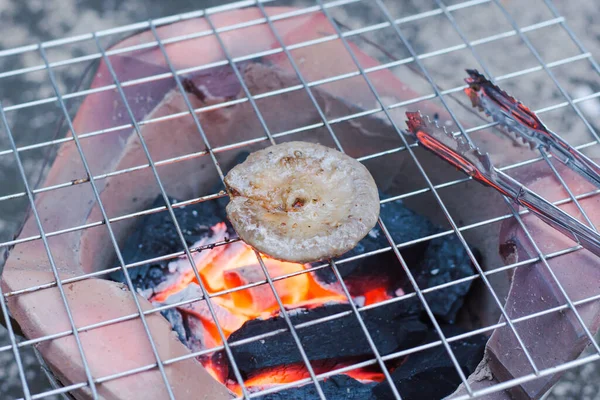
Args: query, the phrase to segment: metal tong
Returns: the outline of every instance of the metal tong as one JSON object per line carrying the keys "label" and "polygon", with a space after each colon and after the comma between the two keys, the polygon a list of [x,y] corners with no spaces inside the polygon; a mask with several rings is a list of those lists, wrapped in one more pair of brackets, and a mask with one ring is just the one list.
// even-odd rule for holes
{"label": "metal tong", "polygon": [[482,154],[479,150],[468,143],[461,137],[455,137],[444,128],[440,128],[436,123],[432,124],[427,116],[427,121],[417,112],[406,112],[408,130],[423,147],[431,151],[482,184],[492,187],[510,199],[515,203],[524,207],[536,215],[549,225],[577,242],[597,256],[600,256],[600,238],[599,234],[524,186],[509,176],[495,169],[488,154]]}
{"label": "metal tong", "polygon": [[509,135],[514,140],[529,144],[531,149],[541,148],[546,150],[563,163],[598,187],[600,187],[600,166],[563,140],[560,136],[548,129],[530,109],[502,90],[487,79],[476,70],[468,69],[469,78],[464,79],[469,86],[464,90],[471,100],[473,106],[484,112],[500,125]]}

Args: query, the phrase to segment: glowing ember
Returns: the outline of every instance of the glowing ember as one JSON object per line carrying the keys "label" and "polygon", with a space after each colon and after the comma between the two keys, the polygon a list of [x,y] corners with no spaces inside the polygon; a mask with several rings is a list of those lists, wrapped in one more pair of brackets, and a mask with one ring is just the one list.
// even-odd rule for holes
{"label": "glowing ember", "polygon": [[[295,382],[303,379],[310,378],[309,372],[304,364],[292,364],[269,369],[256,374],[245,381],[246,388],[251,392],[267,389],[276,385]],[[380,382],[385,379],[383,373],[365,368],[361,368],[344,372],[343,374],[363,382]],[[322,362],[312,366],[315,372],[319,374],[330,371],[340,369],[353,364],[353,362]],[[242,394],[241,387],[235,382],[229,380],[226,384],[230,390],[239,396]]]}
{"label": "glowing ember", "polygon": [[374,289],[369,291],[364,294],[365,299],[365,303],[366,305],[378,303],[385,300],[389,299],[390,297],[387,293],[387,292],[386,288],[376,288]]}
{"label": "glowing ember", "polygon": [[[209,244],[227,240],[227,227],[223,222],[212,227],[212,236],[205,238],[194,244],[194,248],[205,246],[211,249],[193,253],[193,260],[199,275],[209,294],[224,293],[211,298],[219,324],[227,338],[247,321],[259,318],[267,319],[279,314],[280,309],[254,250],[241,241],[211,248]],[[202,348],[206,349],[219,346],[222,342],[201,291],[195,272],[186,257],[181,257],[168,265],[169,273],[166,280],[157,286],[148,297],[156,304],[178,304],[177,308],[180,312],[194,316],[196,320],[191,327],[194,331]],[[347,297],[334,285],[326,286],[318,282],[312,273],[306,271],[309,265],[278,261],[261,254],[266,269],[283,304],[288,309],[312,309],[330,303],[347,303]],[[304,365],[293,364],[262,371],[246,381],[248,387],[264,388],[268,386],[292,382],[309,376]],[[215,379],[227,384],[227,366],[215,364],[209,356],[200,360]],[[363,369],[344,372],[355,379],[369,382],[380,381],[383,374]],[[372,304],[390,298],[385,287],[378,287],[363,294],[365,304]],[[330,371],[353,363],[322,362],[314,368],[317,373]],[[241,393],[237,383],[229,383],[230,390]]]}

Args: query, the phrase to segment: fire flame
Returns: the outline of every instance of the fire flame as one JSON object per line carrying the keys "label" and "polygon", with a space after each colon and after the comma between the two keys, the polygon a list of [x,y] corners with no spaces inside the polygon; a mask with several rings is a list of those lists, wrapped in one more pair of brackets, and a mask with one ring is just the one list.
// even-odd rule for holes
{"label": "fire flame", "polygon": [[[276,385],[295,382],[303,379],[310,378],[310,375],[304,364],[299,364],[287,365],[266,369],[244,381],[245,386],[251,391],[263,390]],[[344,374],[362,382],[380,382],[385,379],[383,373],[366,368],[361,368],[344,372]],[[342,368],[351,365],[353,362],[343,362],[339,363],[325,362],[313,364],[313,369],[316,374],[320,374],[329,371]],[[236,382],[229,381],[226,386],[239,397],[243,394],[240,385]]]}
{"label": "fire flame", "polygon": [[[253,249],[244,243],[239,241],[222,246],[215,247],[208,251],[201,251],[193,254],[195,266],[202,283],[210,294],[221,292],[226,293],[211,298],[219,324],[227,338],[247,321],[258,318],[267,318],[277,315],[280,309],[270,285],[266,281],[264,271]],[[287,309],[298,308],[314,308],[330,302],[347,303],[348,299],[341,291],[334,286],[329,287],[318,282],[312,274],[306,272],[308,265],[280,261],[261,254],[266,269],[283,304]],[[167,280],[156,287],[150,301],[162,304],[172,304],[202,296],[196,274],[186,257],[182,257],[169,264]],[[179,306],[177,310],[194,316],[199,320],[203,338],[199,338],[205,348],[217,347],[223,343],[204,299],[193,303]],[[264,371],[245,382],[248,387],[262,387],[289,382],[304,378],[308,374],[303,365],[293,365],[277,368],[272,371]],[[225,240],[227,231],[226,223],[220,223],[212,227],[213,235],[198,242],[194,247],[198,247]],[[385,288],[377,288],[364,293],[365,304],[370,304],[390,298]],[[224,383],[226,379],[222,367],[215,364],[208,358],[201,362],[214,378]],[[361,369],[345,373],[355,378],[370,381],[380,381],[380,373],[367,372]],[[232,391],[240,390],[237,384],[233,384]],[[252,286],[240,290],[235,288],[246,285]],[[283,276],[288,276],[282,279],[276,279]],[[336,367],[343,366],[338,363]]]}

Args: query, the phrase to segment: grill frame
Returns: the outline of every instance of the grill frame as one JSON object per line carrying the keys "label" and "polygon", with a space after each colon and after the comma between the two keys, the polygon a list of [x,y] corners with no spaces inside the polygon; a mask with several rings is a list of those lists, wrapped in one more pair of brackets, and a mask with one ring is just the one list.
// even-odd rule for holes
{"label": "grill frame", "polygon": [[[599,92],[576,99],[572,99],[551,71],[553,67],[584,59],[588,60],[595,71],[600,75],[600,68],[592,56],[583,46],[553,5],[551,0],[543,0],[555,18],[520,29],[513,18],[498,0],[471,0],[447,7],[442,0],[435,0],[439,7],[435,10],[391,21],[391,14],[386,12],[386,6],[380,0],[376,0],[377,5],[389,19],[386,23],[362,28],[343,33],[331,16],[328,10],[334,7],[361,1],[362,0],[340,0],[324,4],[317,0],[317,5],[275,17],[268,17],[263,6],[271,1],[244,1],[224,6],[126,26],[74,37],[46,42],[41,44],[0,51],[0,57],[24,53],[30,51],[38,51],[44,61],[43,65],[0,73],[0,78],[44,70],[48,72],[56,95],[48,98],[4,107],[0,104],[0,114],[3,126],[11,145],[11,149],[0,152],[0,156],[12,153],[16,156],[19,172],[24,182],[26,191],[0,197],[0,201],[22,197],[27,197],[29,201],[40,231],[40,235],[6,241],[0,244],[0,249],[33,240],[42,240],[47,251],[50,263],[55,275],[55,282],[8,293],[0,293],[0,305],[5,317],[5,321],[9,331],[10,345],[0,347],[0,351],[13,351],[23,386],[24,398],[40,398],[52,394],[64,393],[87,385],[95,394],[95,385],[108,380],[135,373],[140,369],[95,379],[91,375],[90,368],[84,365],[88,381],[35,395],[30,394],[18,349],[22,347],[61,337],[72,335],[78,340],[78,334],[87,330],[138,317],[143,321],[146,315],[160,310],[166,307],[144,312],[138,307],[138,313],[92,326],[76,328],[72,318],[70,316],[71,330],[48,336],[25,341],[18,343],[8,317],[6,299],[19,294],[56,286],[61,293],[66,310],[70,315],[70,310],[63,289],[65,284],[105,274],[107,270],[83,275],[75,278],[62,280],[59,279],[57,267],[53,259],[47,239],[53,236],[101,225],[103,221],[51,232],[44,232],[41,220],[35,208],[34,195],[38,193],[90,182],[93,188],[95,180],[130,172],[144,168],[151,168],[163,195],[166,200],[166,193],[160,182],[155,166],[181,161],[192,157],[211,156],[222,179],[223,176],[213,153],[227,150],[266,140],[275,143],[275,138],[322,126],[328,130],[339,149],[343,150],[330,125],[366,115],[383,111],[394,125],[395,123],[388,113],[389,109],[436,98],[440,99],[462,134],[469,139],[469,134],[496,125],[492,122],[469,129],[462,128],[458,118],[444,100],[444,96],[463,90],[464,86],[440,91],[437,85],[420,60],[464,49],[468,49],[489,77],[497,82],[517,76],[543,70],[550,77],[565,99],[564,102],[535,111],[541,113],[564,107],[572,108],[597,140],[576,147],[580,149],[589,147],[598,143],[600,138],[578,107],[578,103],[600,96]],[[292,64],[302,84],[295,87],[273,92],[269,97],[293,90],[306,90],[322,118],[322,124],[298,128],[288,132],[271,133],[261,116],[260,111],[254,100],[267,97],[265,94],[252,96],[240,75],[236,66],[237,62],[267,54],[267,52],[237,58],[231,58],[221,40],[221,46],[227,56],[227,60],[190,69],[175,71],[164,48],[165,44],[206,35],[214,35],[220,40],[219,33],[255,24],[267,24],[275,32],[271,21],[275,20],[315,12],[323,12],[336,30],[336,35],[303,44],[307,46],[314,45],[322,41],[340,39],[352,56],[352,52],[345,38],[353,35],[392,26],[411,53],[411,57],[379,66],[368,71],[362,68],[353,56],[358,71],[351,74],[345,74],[315,82],[308,82],[303,78],[290,53],[293,46],[283,46],[276,50],[284,53]],[[344,371],[376,363],[382,366],[385,360],[408,354],[439,345],[444,345],[456,367],[457,363],[449,347],[449,343],[477,333],[492,330],[505,325],[501,322],[495,325],[450,338],[444,336],[430,311],[424,294],[465,281],[481,278],[497,302],[501,306],[500,302],[487,278],[489,275],[530,264],[541,260],[548,269],[548,259],[579,250],[580,245],[550,254],[544,254],[538,249],[538,257],[508,265],[488,271],[483,271],[466,245],[462,231],[510,218],[516,218],[535,246],[535,240],[520,219],[527,211],[517,212],[507,201],[512,212],[503,216],[460,227],[456,225],[437,192],[438,189],[468,181],[468,178],[461,179],[434,185],[416,157],[412,156],[415,162],[423,172],[428,188],[400,195],[383,201],[387,202],[414,196],[421,193],[430,192],[435,196],[453,229],[410,242],[398,244],[394,243],[381,218],[379,222],[391,246],[376,252],[394,251],[407,275],[411,278],[415,292],[376,305],[358,308],[351,302],[353,311],[325,318],[329,320],[353,313],[356,316],[368,339],[376,357],[372,360],[323,374],[316,375],[310,366],[297,335],[296,329],[321,322],[326,319],[318,320],[294,326],[291,322],[273,286],[273,282],[294,275],[287,275],[271,279],[261,258],[256,254],[267,278],[267,282],[259,282],[210,295],[203,289],[207,299],[237,290],[241,290],[267,283],[274,292],[290,331],[300,350],[311,376],[310,378],[279,387],[275,390],[268,390],[249,395],[244,388],[244,395],[249,398],[312,381],[323,399],[319,384],[319,380]],[[169,118],[191,115],[209,151],[185,155],[166,160],[154,161],[146,147],[145,151],[148,157],[148,164],[96,176],[92,176],[79,143],[80,139],[125,129],[134,129],[141,139],[140,126],[159,121],[136,121],[124,95],[123,88],[151,80],[174,77],[180,90],[184,92],[178,75],[196,70],[217,66],[216,64],[232,66],[246,94],[246,98],[198,109],[194,109],[185,95],[188,112]],[[102,90],[111,90],[118,89],[129,112],[132,123],[99,131],[73,135],[72,139],[64,138],[20,147],[16,145],[6,113],[20,109],[58,101],[73,133],[72,124],[64,100],[93,93]],[[140,44],[138,48],[159,46],[171,69],[170,74],[163,74],[128,82],[120,82],[112,70],[114,85],[92,90],[84,90],[66,95],[62,95],[53,76],[53,68],[76,62],[89,61],[96,57],[110,65],[109,52],[104,50],[99,38],[116,33],[150,28],[154,34],[157,42]],[[360,76],[369,84],[368,73],[395,66],[415,62],[430,82],[435,93],[385,107],[372,85],[370,86],[379,102],[380,108],[366,111],[358,114],[328,120],[311,94],[312,87],[338,80]],[[360,311],[397,301],[401,301],[416,295],[424,305],[441,338],[439,341],[383,357],[379,355],[360,316]],[[418,287],[400,253],[401,248],[448,234],[456,234],[462,241],[478,269],[478,273],[465,279],[422,290]],[[74,139],[89,177],[78,182],[68,182],[48,188],[34,189],[29,185],[19,153],[27,150],[65,142]],[[251,141],[233,144],[213,149],[210,146],[197,117],[198,113],[240,103],[249,100],[265,131],[265,136]],[[491,75],[475,49],[477,45],[504,38],[517,35],[527,46],[539,63],[539,67],[530,68],[497,77]],[[463,44],[419,55],[414,52],[398,27],[402,23],[429,17],[435,15],[444,15],[450,22],[463,41]],[[508,31],[474,41],[468,41],[452,16],[453,11],[485,3],[492,3],[500,9],[513,28],[512,32]],[[575,313],[595,347],[595,354],[551,368],[539,370],[529,355],[528,358],[535,373],[497,385],[486,391],[473,392],[459,367],[457,371],[470,396],[480,396],[533,379],[600,359],[600,348],[578,314],[575,306],[600,299],[600,295],[573,302],[562,289],[568,304],[513,320],[508,319],[508,324],[513,332],[518,336],[513,323],[569,308]],[[560,25],[580,50],[581,54],[550,63],[545,63],[535,48],[523,33],[546,27],[551,25]],[[210,30],[167,40],[161,40],[156,33],[156,27],[178,21],[200,17],[205,17],[211,26]],[[246,6],[256,6],[263,12],[264,18],[239,24],[230,27],[215,29],[209,16],[221,12]],[[98,48],[98,53],[86,56],[53,63],[49,62],[45,49],[78,42],[84,40],[94,40]],[[599,190],[575,196],[550,162],[548,155],[542,152],[540,157],[507,166],[500,169],[508,170],[541,160],[545,160],[570,196],[555,203],[556,205],[573,202],[580,210],[590,225],[595,229],[578,201],[599,194]],[[162,211],[168,211],[177,227],[177,222],[172,209],[193,203],[212,200],[224,196],[221,192],[210,195],[174,204],[166,202],[166,206],[111,218],[103,211],[103,218],[109,230],[111,223],[125,219]],[[394,126],[404,142],[404,146],[378,154],[373,154],[358,159],[363,161],[393,152],[406,151],[413,155],[412,150],[416,145],[410,145],[403,136],[399,127]],[[321,264],[310,270],[331,266],[344,288],[345,294],[350,297],[337,269],[337,265],[346,262],[374,254],[374,252],[343,260],[337,263]],[[168,379],[164,373],[163,366],[184,359],[160,360],[155,349],[156,364],[145,367],[150,368],[158,367],[161,371],[167,387],[170,387]],[[184,251],[164,256],[160,259],[169,259],[184,255],[191,259],[191,252],[206,249],[204,248],[188,248],[183,240]],[[116,270],[122,268],[127,269],[149,261],[126,265],[121,257],[120,262],[121,266],[112,269]],[[208,350],[191,354],[188,358],[215,351],[220,348],[213,348]],[[197,298],[173,305],[167,306],[170,307],[201,300]],[[280,332],[272,332],[268,335],[264,335],[252,339],[258,340]],[[85,356],[82,346],[78,343],[81,356],[85,361]],[[115,248],[118,253],[119,248],[113,234],[112,239]],[[129,278],[128,285],[131,291],[135,291]],[[101,204],[98,192],[94,189],[98,203]],[[178,227],[179,239],[184,240],[181,231]],[[149,341],[154,342],[146,326]],[[237,370],[238,379],[243,388],[243,382]],[[231,242],[216,243],[217,247]],[[225,340],[224,350],[229,351]],[[457,398],[469,398],[469,395]],[[276,34],[281,45],[281,38]],[[560,287],[560,282],[555,277],[557,283]],[[135,50],[130,48],[122,51]],[[210,309],[215,318],[214,311]]]}

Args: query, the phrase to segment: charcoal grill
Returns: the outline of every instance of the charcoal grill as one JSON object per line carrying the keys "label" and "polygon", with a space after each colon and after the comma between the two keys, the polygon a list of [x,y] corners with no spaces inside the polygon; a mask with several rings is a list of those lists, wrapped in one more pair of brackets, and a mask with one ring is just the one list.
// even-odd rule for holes
{"label": "charcoal grill", "polygon": [[[430,10],[395,16],[383,0],[367,4],[381,16],[376,23],[347,28],[338,16],[347,7],[367,5],[364,0],[317,1],[313,4],[277,10],[272,1],[247,1],[33,45],[0,51],[0,58],[36,52],[44,63],[15,70],[0,71],[0,79],[45,70],[55,93],[47,98],[0,106],[0,114],[9,145],[0,155],[14,158],[24,185],[22,192],[3,194],[0,201],[27,198],[31,215],[17,237],[0,244],[11,251],[3,275],[0,302],[11,342],[0,350],[14,353],[25,400],[67,393],[79,398],[131,398],[141,394],[163,398],[233,398],[193,358],[199,356],[178,342],[156,310],[138,296],[128,273],[125,288],[99,279],[112,270],[128,270],[141,263],[126,264],[119,249],[134,218],[164,211],[177,223],[173,209],[225,197],[225,192],[207,193],[213,182],[202,178],[204,168],[214,168],[214,181],[223,178],[229,150],[264,146],[320,128],[327,134],[329,144],[371,166],[380,186],[397,188],[401,178],[404,191],[393,196],[446,225],[448,230],[433,236],[456,235],[469,253],[478,273],[461,281],[476,282],[474,307],[478,321],[467,334],[446,338],[431,311],[426,295],[460,281],[423,289],[417,285],[400,249],[434,238],[426,236],[410,243],[394,243],[383,220],[378,221],[390,245],[376,252],[393,251],[415,290],[387,302],[420,300],[441,338],[436,342],[392,354],[380,355],[360,315],[368,308],[349,303],[373,351],[373,359],[324,373],[314,372],[294,326],[273,284],[290,276],[270,277],[261,256],[257,257],[268,279],[245,286],[268,285],[273,291],[288,328],[305,362],[309,377],[258,392],[248,392],[233,359],[232,364],[244,398],[252,398],[305,384],[315,385],[318,398],[325,398],[321,388],[323,380],[345,371],[377,364],[391,383],[384,362],[440,345],[446,349],[463,383],[450,398],[540,398],[566,370],[599,360],[600,349],[593,336],[599,328],[598,291],[584,284],[597,278],[596,260],[579,246],[540,228],[525,210],[519,210],[423,152],[403,135],[403,110],[421,110],[486,147],[502,170],[510,172],[594,227],[593,205],[598,191],[575,181],[543,152],[537,157],[490,133],[495,123],[469,120],[469,111],[453,103],[465,86],[450,87],[427,63],[429,59],[463,54],[498,84],[542,72],[563,97],[559,103],[534,110],[541,116],[556,110],[570,109],[593,139],[582,142],[580,131],[562,132],[566,140],[592,155],[599,138],[593,124],[581,110],[580,104],[600,96],[594,93],[574,98],[553,71],[574,63],[589,63],[595,74],[600,74],[600,67],[549,0],[543,2],[551,18],[521,27],[500,0],[473,0],[448,4],[440,0]],[[11,112],[55,103],[69,133],[64,137],[20,146],[9,121]],[[200,105],[186,92],[184,74],[228,65],[244,96]],[[216,110],[227,110],[242,105],[255,122],[247,124],[262,133],[255,137],[235,136],[225,143],[213,144],[205,130],[205,115]],[[250,60],[275,55],[281,57],[295,82],[256,94],[242,75],[241,65]],[[510,38],[516,39],[536,61],[536,65],[495,76],[493,67],[482,54],[481,47]],[[395,132],[397,145],[384,148],[348,144],[335,127],[357,124],[370,115]],[[420,53],[403,27],[407,25],[435,23],[435,18],[450,24],[461,43]],[[276,99],[284,104],[291,93],[303,93],[319,121],[286,129],[274,129],[271,120],[299,112],[279,109],[273,114],[261,107],[261,100]],[[173,79],[172,105],[141,119],[127,95],[131,89]],[[492,333],[486,355],[472,376],[464,375],[449,345],[469,335]],[[164,57],[164,72],[122,79],[113,57],[150,49]],[[48,362],[56,388],[42,393],[32,393],[21,361],[20,350],[33,345]],[[578,52],[573,55],[547,62],[527,34],[552,27],[569,36]],[[491,7],[509,29],[471,40],[456,18],[459,12],[477,14],[481,7]],[[102,65],[93,87],[63,94],[55,70],[94,60]],[[38,187],[29,180],[21,155],[28,150],[63,145],[44,183]],[[322,67],[337,73],[316,78],[305,73],[302,52],[333,43],[347,55]],[[316,15],[332,29],[308,40],[291,42],[280,32],[285,23]],[[208,38],[221,59],[195,64],[174,56],[168,48]],[[375,43],[367,36],[383,31],[404,47],[408,56],[372,64],[358,50],[385,52],[386,43]],[[166,142],[160,123],[179,132],[177,122],[186,119],[184,128],[200,138],[205,148],[192,150],[188,141],[171,145],[181,153],[157,152]],[[327,87],[339,99],[366,102],[354,113],[330,117],[318,88]],[[113,115],[93,98],[111,92],[124,112],[108,124],[85,122],[91,113]],[[275,47],[246,52],[229,41],[247,35],[269,34]],[[94,53],[53,62],[49,54],[54,49],[84,42],[94,45]],[[121,133],[137,141],[125,160],[89,156],[105,145],[105,152],[124,152]],[[148,209],[147,200],[158,193],[166,198],[175,191],[187,200]],[[404,81],[423,86],[424,94],[401,85],[387,87],[390,69]],[[108,49],[102,39],[118,34],[132,34],[144,31]],[[188,257],[207,248],[189,248],[177,228],[185,249],[164,258]],[[571,279],[563,263],[590,264]],[[516,309],[524,292],[535,293],[531,308]],[[498,256],[499,236],[515,238],[525,248],[517,251],[514,242],[505,243]],[[340,280],[339,269],[349,258],[312,268],[331,268]],[[483,250],[486,269],[467,245],[467,241]],[[85,99],[74,118],[67,102]],[[395,173],[378,161],[393,156]],[[563,338],[558,350],[543,338]],[[130,361],[132,366],[114,373],[115,364]],[[14,331],[19,325],[27,339],[19,341]],[[593,354],[577,358],[590,342]],[[509,344],[515,356],[499,355]],[[549,306],[540,308],[551,294],[557,296]],[[101,359],[111,345],[117,354]],[[225,340],[221,349],[231,356],[230,345]],[[83,265],[77,265],[68,255],[77,254]],[[144,189],[145,179],[152,180],[153,189]],[[189,189],[202,180],[202,189]],[[107,266],[116,253],[116,266]],[[203,298],[212,298],[203,286]],[[536,345],[533,331],[543,345]],[[367,252],[352,259],[372,256]],[[252,339],[269,339],[267,334]],[[55,201],[55,210],[46,210]]]}

